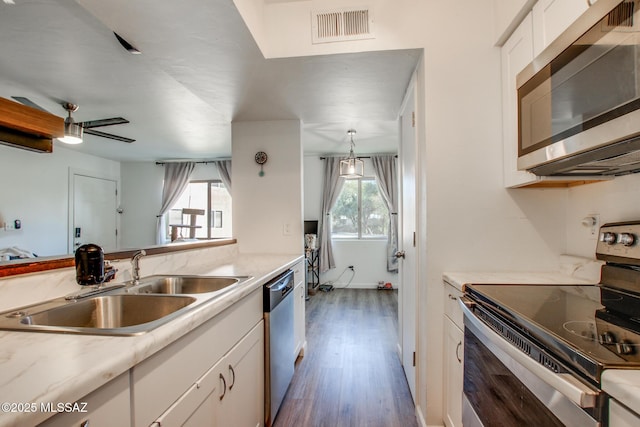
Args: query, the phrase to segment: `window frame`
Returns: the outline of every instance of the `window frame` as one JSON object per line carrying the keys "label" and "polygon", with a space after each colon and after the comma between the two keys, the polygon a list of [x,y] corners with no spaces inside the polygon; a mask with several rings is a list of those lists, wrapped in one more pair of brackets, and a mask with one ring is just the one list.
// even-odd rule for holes
{"label": "window frame", "polygon": [[[331,227],[330,232],[330,236],[332,240],[346,241],[350,240],[354,241],[358,240],[367,241],[383,241],[388,239],[387,235],[363,236],[362,231],[362,181],[372,181],[377,188],[380,196],[382,199],[382,194],[380,194],[380,190],[376,176],[364,176],[357,178],[340,178],[349,181],[358,181],[357,192],[357,196],[358,204],[357,209],[358,213],[357,230],[357,236],[343,236],[335,235],[333,231],[333,207],[330,213],[330,221]],[[384,207],[387,211],[387,215],[391,215],[385,203]],[[344,186],[341,190],[342,193]],[[337,197],[340,198],[341,194]]]}
{"label": "window frame", "polygon": [[[207,184],[207,206],[205,209],[205,222],[208,226],[206,227],[207,231],[207,237],[196,237],[196,239],[201,240],[206,240],[217,239],[217,237],[212,237],[212,228],[224,228],[224,226],[218,227],[213,227],[213,215],[212,204],[211,189],[213,184],[220,184],[225,185],[221,179],[199,179],[195,180],[189,180],[188,184]],[[169,220],[169,212],[173,209],[169,209],[166,214],[166,222],[168,230],[167,233],[170,233]],[[171,240],[168,238],[169,234],[167,234],[167,240]],[[223,212],[218,209],[216,211]],[[221,220],[223,216],[221,213]]]}

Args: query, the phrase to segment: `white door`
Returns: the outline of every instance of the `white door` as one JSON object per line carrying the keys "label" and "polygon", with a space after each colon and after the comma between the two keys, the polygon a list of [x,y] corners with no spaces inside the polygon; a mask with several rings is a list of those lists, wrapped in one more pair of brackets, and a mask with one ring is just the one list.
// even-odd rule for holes
{"label": "white door", "polygon": [[416,273],[416,251],[415,247],[416,209],[415,199],[416,195],[415,174],[416,139],[415,132],[415,85],[409,91],[401,116],[400,172],[401,192],[401,207],[399,241],[399,251],[404,252],[404,258],[399,261],[399,269],[401,284],[399,294],[399,318],[402,359],[402,363],[411,393],[415,402],[415,384],[416,312],[416,285],[415,281]]}
{"label": "white door", "polygon": [[92,243],[99,245],[106,251],[112,251],[117,249],[117,180],[94,177],[75,173],[72,177],[73,193],[72,220],[71,234],[73,243],[72,252],[83,244]]}

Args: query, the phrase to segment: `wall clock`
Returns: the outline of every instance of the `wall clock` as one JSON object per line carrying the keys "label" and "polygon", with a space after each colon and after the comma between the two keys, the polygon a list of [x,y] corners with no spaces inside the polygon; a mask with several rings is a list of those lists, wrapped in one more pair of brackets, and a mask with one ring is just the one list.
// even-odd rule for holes
{"label": "wall clock", "polygon": [[259,176],[264,176],[263,165],[267,162],[268,158],[267,154],[262,151],[260,151],[255,154],[255,162],[260,165],[261,169],[259,173]]}

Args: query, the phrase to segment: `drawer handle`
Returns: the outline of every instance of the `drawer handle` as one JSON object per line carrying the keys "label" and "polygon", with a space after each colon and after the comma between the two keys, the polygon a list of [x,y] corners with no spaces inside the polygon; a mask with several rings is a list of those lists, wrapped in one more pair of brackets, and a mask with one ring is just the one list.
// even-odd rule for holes
{"label": "drawer handle", "polygon": [[223,382],[223,390],[222,394],[219,398],[219,400],[222,400],[224,397],[226,393],[227,385],[226,386],[226,381],[223,375],[220,372],[219,377]]}
{"label": "drawer handle", "polygon": [[235,383],[235,372],[231,364],[229,364],[228,368],[232,376],[232,381],[229,387],[229,389],[230,391],[233,387]]}
{"label": "drawer handle", "polygon": [[459,363],[462,363],[462,361],[459,355],[459,350],[462,344],[461,340],[457,345],[456,348],[456,357]]}
{"label": "drawer handle", "polygon": [[452,294],[448,294],[449,299],[454,301],[457,300],[457,297],[453,296]]}

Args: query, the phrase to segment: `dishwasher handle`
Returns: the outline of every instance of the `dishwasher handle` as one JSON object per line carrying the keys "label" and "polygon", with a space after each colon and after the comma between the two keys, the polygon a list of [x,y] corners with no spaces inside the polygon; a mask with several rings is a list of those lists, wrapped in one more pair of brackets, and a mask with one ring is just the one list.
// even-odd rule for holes
{"label": "dishwasher handle", "polygon": [[288,270],[288,271],[269,282],[264,285],[264,290],[263,294],[264,298],[263,304],[264,308],[264,312],[270,312],[293,291],[294,276],[292,270]]}

